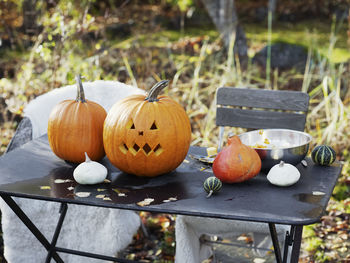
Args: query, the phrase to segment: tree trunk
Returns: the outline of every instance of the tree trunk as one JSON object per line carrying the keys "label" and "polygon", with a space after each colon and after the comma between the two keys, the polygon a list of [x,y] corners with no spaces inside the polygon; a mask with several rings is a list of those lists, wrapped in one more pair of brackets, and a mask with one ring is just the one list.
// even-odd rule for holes
{"label": "tree trunk", "polygon": [[35,7],[36,3],[36,0],[24,0],[22,4],[23,20],[23,24],[22,29],[25,34],[32,35],[37,35],[38,33],[38,27],[36,21],[38,14],[38,13]]}
{"label": "tree trunk", "polygon": [[272,18],[273,21],[275,17],[275,13],[277,2],[277,0],[269,0],[268,3],[268,10],[271,12]]}
{"label": "tree trunk", "polygon": [[209,0],[202,0],[213,22],[220,33],[222,34],[225,46],[228,48],[229,46],[231,37],[235,37],[234,51],[239,57],[241,61],[246,60],[247,56],[247,43],[244,31],[242,27],[238,23],[238,17],[236,11],[235,4],[235,0],[215,0],[217,1]]}

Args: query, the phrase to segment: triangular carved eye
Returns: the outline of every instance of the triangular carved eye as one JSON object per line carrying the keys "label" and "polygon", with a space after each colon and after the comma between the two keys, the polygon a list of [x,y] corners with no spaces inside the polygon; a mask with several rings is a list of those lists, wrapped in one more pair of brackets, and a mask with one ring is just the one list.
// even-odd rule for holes
{"label": "triangular carved eye", "polygon": [[127,124],[126,127],[128,129],[135,129],[135,126],[132,119],[130,119]]}
{"label": "triangular carved eye", "polygon": [[151,130],[157,130],[158,128],[155,122],[154,121],[150,129]]}

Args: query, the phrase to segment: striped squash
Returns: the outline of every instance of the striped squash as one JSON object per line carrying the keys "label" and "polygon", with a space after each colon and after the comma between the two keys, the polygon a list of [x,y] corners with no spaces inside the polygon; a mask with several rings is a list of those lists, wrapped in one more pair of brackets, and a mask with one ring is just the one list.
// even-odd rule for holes
{"label": "striped squash", "polygon": [[313,162],[317,164],[326,166],[331,164],[335,161],[336,157],[336,153],[330,146],[324,145],[319,145],[314,148],[311,154],[311,159],[312,157]]}
{"label": "striped squash", "polygon": [[204,182],[203,186],[205,191],[208,193],[207,198],[208,198],[214,193],[216,193],[220,191],[222,187],[222,183],[219,179],[214,176],[210,176],[212,177],[207,178]]}

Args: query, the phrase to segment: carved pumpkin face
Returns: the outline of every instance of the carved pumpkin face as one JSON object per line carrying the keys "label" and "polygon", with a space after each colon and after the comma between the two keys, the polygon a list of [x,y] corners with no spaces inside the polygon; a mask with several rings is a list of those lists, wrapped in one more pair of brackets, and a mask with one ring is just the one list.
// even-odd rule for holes
{"label": "carved pumpkin face", "polygon": [[[146,156],[152,155],[152,152],[157,156],[161,154],[163,151],[160,141],[161,138],[158,138],[158,142],[157,139],[159,128],[155,121],[151,122],[148,121],[144,123],[134,116],[134,118],[130,118],[128,122],[126,123],[125,127],[128,133],[124,140],[119,146],[120,151],[125,154],[130,153],[135,156],[140,153],[142,153]],[[154,136],[154,140],[150,139]],[[140,127],[141,129],[135,128]]]}
{"label": "carved pumpkin face", "polygon": [[116,103],[109,112],[105,120],[103,137],[106,154],[112,164],[124,172],[137,175],[151,177],[166,173],[174,169],[180,165],[186,156],[189,146],[191,138],[191,129],[189,119],[183,108],[177,103],[167,96],[160,96],[153,101],[143,95],[132,95]]}

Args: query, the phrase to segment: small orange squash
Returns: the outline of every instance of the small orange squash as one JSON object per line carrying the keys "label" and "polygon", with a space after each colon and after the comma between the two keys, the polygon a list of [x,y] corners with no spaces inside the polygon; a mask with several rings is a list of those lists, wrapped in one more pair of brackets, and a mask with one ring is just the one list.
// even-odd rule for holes
{"label": "small orange squash", "polygon": [[106,155],[112,164],[122,171],[140,176],[154,177],[171,171],[180,165],[186,156],[188,151],[191,139],[191,128],[189,119],[182,106],[167,96],[158,96],[159,92],[168,85],[168,81],[160,81],[151,90],[147,96],[143,95],[133,95],[121,100],[114,104],[108,113],[104,124],[103,139]]}
{"label": "small orange squash", "polygon": [[77,95],[76,100],[65,100],[57,104],[50,113],[48,124],[48,141],[53,152],[59,157],[67,161],[78,163],[84,162],[85,158],[85,152],[87,153],[91,160],[97,161],[103,158],[105,154],[103,146],[103,141],[102,137],[103,131],[103,124],[107,114],[103,107],[96,103],[85,99],[83,87],[80,76],[76,76],[77,86]]}
{"label": "small orange squash", "polygon": [[261,168],[261,160],[259,156],[255,150],[250,147],[243,144],[242,143],[238,136],[233,136],[228,138],[228,145],[218,154],[213,163],[212,169],[215,176],[223,182],[228,183],[237,183],[245,181],[250,179],[256,176],[260,172]]}

